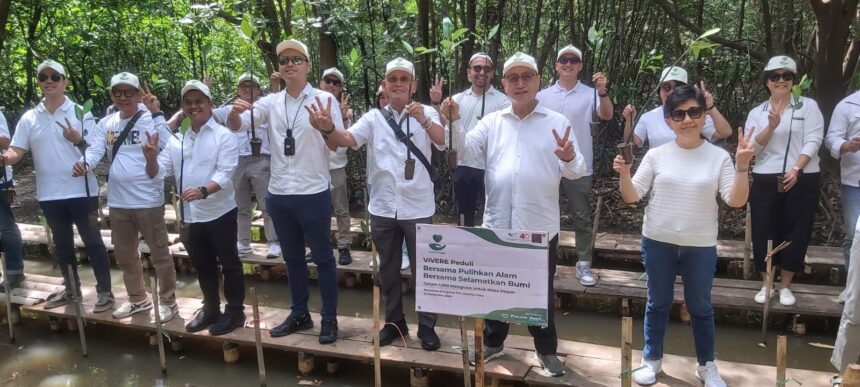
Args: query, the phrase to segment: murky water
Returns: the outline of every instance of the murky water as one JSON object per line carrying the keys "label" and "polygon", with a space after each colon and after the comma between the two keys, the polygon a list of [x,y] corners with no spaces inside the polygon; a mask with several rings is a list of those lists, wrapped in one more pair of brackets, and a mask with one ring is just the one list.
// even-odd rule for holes
{"label": "murky water", "polygon": [[[109,327],[86,330],[90,355],[87,359],[80,356],[77,334],[66,332],[55,334],[49,331],[46,320],[27,320],[17,327],[18,345],[8,345],[8,334],[5,328],[0,331],[0,385],[23,386],[236,386],[257,384],[257,367],[253,347],[242,347],[242,360],[236,365],[224,365],[220,345],[190,340],[185,342],[185,350],[181,353],[168,352],[168,376],[161,377],[157,349],[149,346],[143,332]],[[296,354],[267,350],[266,357],[269,385],[300,385],[347,386],[371,386],[373,382],[372,365],[341,362],[339,374],[333,375],[321,374],[309,379],[299,379],[296,375]],[[555,314],[560,338],[604,345],[619,346],[620,320],[618,314],[575,310]],[[775,344],[764,350],[756,345],[760,338],[760,330],[755,327],[717,324],[716,352],[719,359],[729,361],[773,365],[775,361]],[[816,348],[808,345],[815,342],[833,344],[833,335],[789,336],[788,367],[834,372],[829,364],[830,350]],[[338,314],[371,319],[372,295],[366,284],[351,289],[341,288]],[[289,308],[289,288],[283,280],[263,282],[249,275],[245,285],[257,287],[261,305],[283,308]],[[691,328],[686,324],[671,320],[665,342],[665,353],[695,356]],[[25,263],[28,273],[59,276],[59,271],[46,259],[30,259]],[[195,277],[179,275],[177,294],[182,297],[201,297]],[[393,368],[382,370],[390,385],[408,385],[408,370]],[[452,374],[433,373],[431,377],[432,385],[457,385],[462,380]],[[642,318],[637,315],[634,330],[634,349],[642,346]],[[80,271],[83,283],[93,285],[95,281],[89,268],[83,266]],[[449,316],[440,316],[439,326],[457,328],[457,319]],[[311,309],[317,312],[320,304],[319,293],[315,287],[311,292]],[[414,298],[406,297],[404,308],[411,312],[406,318],[414,322]],[[112,269],[113,286],[122,287],[121,271]],[[513,326],[511,334],[529,335],[525,327]],[[771,331],[768,343],[775,343],[775,333]],[[319,363],[317,369],[324,370],[324,363]]]}

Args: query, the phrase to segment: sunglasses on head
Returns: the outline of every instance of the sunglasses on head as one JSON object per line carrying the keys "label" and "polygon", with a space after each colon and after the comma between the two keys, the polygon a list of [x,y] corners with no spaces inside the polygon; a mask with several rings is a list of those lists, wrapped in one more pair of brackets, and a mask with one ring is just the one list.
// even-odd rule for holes
{"label": "sunglasses on head", "polygon": [[64,76],[58,73],[54,73],[50,75],[50,76],[45,73],[39,73],[37,77],[39,82],[45,82],[49,79],[54,82],[58,82],[64,78]]}
{"label": "sunglasses on head", "polygon": [[521,79],[524,83],[528,83],[532,81],[536,75],[535,73],[531,72],[532,73],[514,74],[507,74],[504,78],[507,82],[513,84],[517,84]]}
{"label": "sunglasses on head", "polygon": [[704,110],[702,107],[692,107],[686,110],[680,110],[680,109],[672,111],[670,114],[671,119],[675,122],[680,122],[684,120],[687,115],[692,119],[697,119],[702,117]]}
{"label": "sunglasses on head", "polygon": [[784,81],[794,81],[795,79],[795,74],[790,72],[780,73],[782,74],[774,72],[767,75],[767,79],[771,81],[772,82],[777,82],[781,79],[780,78]]}
{"label": "sunglasses on head", "polygon": [[138,93],[138,89],[111,89],[110,93],[114,97],[118,98],[124,96],[127,98],[131,98],[132,97]]}
{"label": "sunglasses on head", "polygon": [[307,59],[301,56],[279,56],[278,59],[278,63],[281,65],[285,65],[289,62],[291,62],[295,65],[299,65],[304,63],[308,60]]}
{"label": "sunglasses on head", "polygon": [[472,71],[476,73],[483,73],[481,72],[488,74],[493,72],[494,70],[492,66],[484,65],[485,66],[478,65],[476,65],[471,67]]}
{"label": "sunglasses on head", "polygon": [[579,64],[581,63],[581,59],[575,56],[569,57],[567,57],[563,56],[563,57],[557,59],[557,62],[563,65],[566,64]]}
{"label": "sunglasses on head", "polygon": [[324,78],[323,80],[325,83],[333,85],[339,87],[343,84],[342,83],[340,80],[331,78]]}

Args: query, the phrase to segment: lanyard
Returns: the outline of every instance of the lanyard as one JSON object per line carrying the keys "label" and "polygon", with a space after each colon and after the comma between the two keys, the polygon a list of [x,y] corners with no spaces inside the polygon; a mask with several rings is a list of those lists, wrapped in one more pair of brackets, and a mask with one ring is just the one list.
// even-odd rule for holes
{"label": "lanyard", "polygon": [[286,126],[286,131],[285,135],[288,139],[293,137],[293,130],[296,125],[297,117],[301,109],[303,108],[305,99],[307,98],[307,94],[304,95],[297,108],[292,121],[292,126],[289,117],[288,108],[287,104],[289,96],[285,90],[284,93],[284,102]]}

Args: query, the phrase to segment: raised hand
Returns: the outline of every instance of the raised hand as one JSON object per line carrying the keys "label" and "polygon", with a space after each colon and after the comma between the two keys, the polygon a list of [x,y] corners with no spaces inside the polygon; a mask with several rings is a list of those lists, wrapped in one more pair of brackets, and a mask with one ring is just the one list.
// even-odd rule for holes
{"label": "raised hand", "polygon": [[627,105],[626,105],[622,113],[623,118],[628,122],[632,122],[632,121],[636,114],[636,110],[634,106],[635,105],[629,104]]}
{"label": "raised hand", "polygon": [[423,105],[417,102],[413,102],[406,106],[406,108],[410,116],[414,117],[419,123],[424,123],[427,119],[424,113]]}
{"label": "raised hand", "polygon": [[340,102],[340,106],[341,114],[345,121],[348,117],[349,109],[349,105],[350,95],[347,93],[343,93],[342,98]]}
{"label": "raised hand", "polygon": [[629,176],[631,171],[632,163],[630,164],[625,163],[624,157],[621,155],[616,155],[613,161],[613,170],[622,175]]}
{"label": "raised hand", "polygon": [[745,169],[749,168],[752,159],[754,155],[754,144],[751,140],[752,136],[756,129],[752,126],[745,135],[743,127],[738,127],[738,143],[735,156],[736,168],[739,169]]}
{"label": "raised hand", "polygon": [[608,81],[606,76],[602,72],[598,72],[592,75],[592,81],[595,87],[599,94],[606,94],[606,88]]}
{"label": "raised hand", "polygon": [[446,120],[451,122],[456,121],[460,119],[459,107],[458,103],[449,97],[445,99],[442,103],[440,108],[440,112]]}
{"label": "raised hand", "polygon": [[271,73],[269,77],[270,83],[270,91],[275,92],[279,91],[280,87],[281,76],[279,72],[275,71],[275,72]]}
{"label": "raised hand", "polygon": [[712,95],[706,88],[704,81],[700,81],[699,86],[699,88],[701,92],[705,98],[706,105],[705,108],[708,109],[712,108],[714,105],[713,97]]}
{"label": "raised hand", "polygon": [[212,86],[212,81],[210,76],[207,75],[203,77],[202,82],[204,84],[208,87],[211,88]]}
{"label": "raised hand", "polygon": [[88,167],[88,165],[80,162],[76,162],[73,166],[72,172],[72,176],[74,177],[78,177],[83,176],[87,173]]}
{"label": "raised hand", "polygon": [[775,129],[780,124],[781,120],[781,116],[784,110],[788,103],[787,101],[779,101],[776,105],[772,104],[770,110],[768,114],[768,123],[771,130]]}
{"label": "raised hand", "polygon": [[55,121],[58,126],[60,126],[63,132],[63,135],[66,140],[77,146],[82,141],[82,137],[81,133],[76,130],[69,121],[67,117],[65,120],[66,125],[65,126],[61,123],[59,121]]}
{"label": "raised hand", "polygon": [[155,161],[159,153],[159,135],[157,131],[152,134],[145,132],[147,138],[145,143],[142,144],[143,152],[146,159],[150,161]]}
{"label": "raised hand", "polygon": [[315,97],[316,102],[311,104],[311,107],[305,106],[303,107],[308,111],[310,124],[316,129],[324,134],[329,133],[335,129],[331,116],[332,100],[331,96],[328,99],[327,103],[324,108],[320,97]]}
{"label": "raised hand", "polygon": [[557,146],[554,152],[559,159],[565,162],[570,162],[575,158],[575,154],[573,144],[569,139],[571,128],[569,125],[566,129],[563,137],[560,137],[558,133],[555,129],[552,130]]}
{"label": "raised hand", "polygon": [[161,111],[160,106],[160,102],[157,96],[154,95],[146,83],[141,86],[141,101],[151,113],[157,113]]}
{"label": "raised hand", "polygon": [[442,88],[444,84],[444,80],[438,75],[437,75],[434,83],[431,87],[429,93],[432,104],[437,104],[441,101],[443,93]]}
{"label": "raised hand", "polygon": [[232,106],[231,113],[240,114],[244,113],[244,112],[249,110],[252,108],[252,104],[239,98],[235,100]]}

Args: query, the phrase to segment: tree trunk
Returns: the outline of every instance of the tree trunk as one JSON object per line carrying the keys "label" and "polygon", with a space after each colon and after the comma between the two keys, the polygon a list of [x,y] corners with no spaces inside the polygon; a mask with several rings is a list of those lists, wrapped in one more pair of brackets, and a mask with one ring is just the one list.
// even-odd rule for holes
{"label": "tree trunk", "polygon": [[32,47],[34,47],[36,43],[36,38],[35,34],[43,12],[43,7],[41,3],[34,3],[33,15],[29,22],[27,33],[27,40],[28,46],[24,65],[27,79],[27,95],[24,102],[28,106],[30,107],[35,98],[35,79],[34,55]]}
{"label": "tree trunk", "polygon": [[501,36],[503,35],[504,13],[506,0],[497,0],[496,8],[487,12],[494,12],[494,16],[489,18],[491,24],[485,27],[490,28],[495,25],[499,25],[496,35],[492,39],[488,53],[497,65],[497,68],[501,68],[498,64],[504,63],[504,59],[499,57],[501,46]]}
{"label": "tree trunk", "polygon": [[[467,40],[460,46],[462,47],[461,56],[462,57],[460,69],[457,75],[459,89],[463,88],[468,82],[467,75],[467,71],[469,64],[468,60],[475,51],[475,41],[474,37],[471,33],[477,33],[476,26],[476,1],[471,0],[467,0],[465,7],[466,15],[464,27],[469,29],[470,33],[467,34]],[[480,48],[483,50],[486,48]]]}
{"label": "tree trunk", "polygon": [[847,41],[850,36],[850,27],[856,16],[857,8],[857,1],[837,1],[811,0],[812,7],[815,14],[818,28],[817,41],[817,49],[815,55],[815,96],[827,124],[835,106],[845,95],[847,89],[846,76],[850,79],[850,74],[844,74],[843,63],[846,55]]}
{"label": "tree trunk", "polygon": [[772,56],[774,54],[773,47],[773,39],[771,30],[773,27],[773,22],[771,17],[769,4],[769,0],[760,0],[760,7],[762,18],[761,24],[764,31],[765,39],[765,49],[768,56]]}
{"label": "tree trunk", "polygon": [[[418,30],[421,43],[424,47],[431,47],[430,30],[430,21],[431,7],[430,0],[417,0],[418,12],[419,17]],[[429,103],[429,95],[428,91],[431,84],[431,80],[429,64],[429,59],[419,61],[415,61],[415,66],[418,83],[416,93],[419,100],[425,103]]]}
{"label": "tree trunk", "polygon": [[330,14],[324,6],[314,5],[313,8],[315,15],[323,21],[321,26],[319,29],[319,67],[318,69],[320,74],[325,69],[337,66],[337,46],[335,41],[325,22],[329,18]]}
{"label": "tree trunk", "polygon": [[6,27],[11,7],[12,0],[0,0],[0,52],[2,52],[6,36]]}
{"label": "tree trunk", "polygon": [[[535,55],[537,43],[537,38],[540,33],[541,18],[543,6],[543,0],[537,0],[535,8],[536,14],[534,17],[534,22],[531,39],[529,47],[529,52],[531,55]],[[542,63],[541,61],[537,63]]]}

